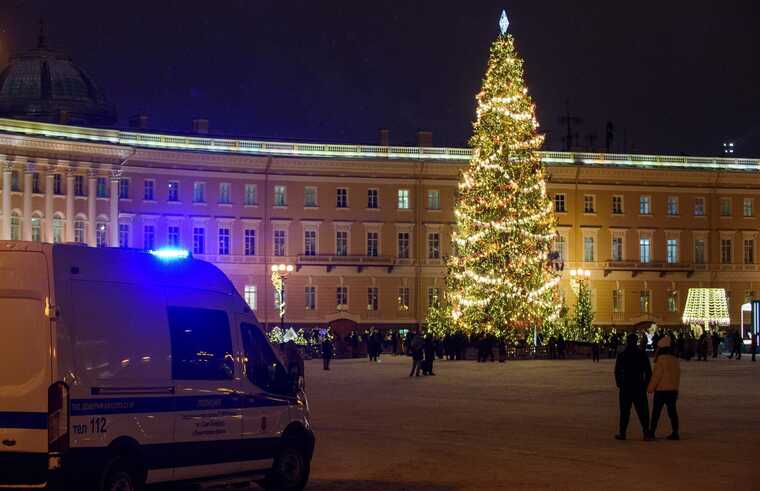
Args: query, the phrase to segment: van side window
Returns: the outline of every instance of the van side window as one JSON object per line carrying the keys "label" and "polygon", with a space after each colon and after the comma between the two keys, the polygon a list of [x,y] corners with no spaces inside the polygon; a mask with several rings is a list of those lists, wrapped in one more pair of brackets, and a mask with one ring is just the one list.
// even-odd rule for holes
{"label": "van side window", "polygon": [[223,380],[232,379],[234,375],[234,362],[229,324],[227,313],[221,310],[179,307],[168,307],[168,314],[172,353],[172,378],[176,380]]}
{"label": "van side window", "polygon": [[273,352],[266,338],[254,324],[242,323],[241,330],[245,362],[246,375],[253,384],[269,392],[278,393],[289,393],[287,374]]}

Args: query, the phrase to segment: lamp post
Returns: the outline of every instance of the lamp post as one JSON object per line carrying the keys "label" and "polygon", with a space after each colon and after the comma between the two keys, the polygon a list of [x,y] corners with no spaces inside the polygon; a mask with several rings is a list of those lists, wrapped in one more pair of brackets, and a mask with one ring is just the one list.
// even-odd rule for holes
{"label": "lamp post", "polygon": [[589,280],[591,275],[591,271],[583,268],[579,268],[570,270],[571,284],[577,295],[578,289],[582,283]]}
{"label": "lamp post", "polygon": [[272,282],[278,293],[278,306],[279,308],[281,329],[284,333],[285,303],[284,295],[285,293],[285,285],[288,273],[292,272],[294,268],[292,265],[280,264],[274,264],[271,266],[272,276]]}

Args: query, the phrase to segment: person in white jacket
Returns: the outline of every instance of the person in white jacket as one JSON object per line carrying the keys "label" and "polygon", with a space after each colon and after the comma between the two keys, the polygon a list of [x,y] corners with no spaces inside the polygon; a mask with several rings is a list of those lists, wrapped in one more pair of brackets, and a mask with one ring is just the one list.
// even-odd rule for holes
{"label": "person in white jacket", "polygon": [[671,423],[672,433],[666,439],[673,440],[679,440],[679,421],[676,404],[677,403],[680,380],[680,367],[678,358],[673,355],[670,336],[665,336],[657,342],[657,354],[655,360],[653,374],[648,386],[648,392],[653,394],[653,408],[651,420],[650,435],[654,437],[662,407],[667,406],[668,415]]}

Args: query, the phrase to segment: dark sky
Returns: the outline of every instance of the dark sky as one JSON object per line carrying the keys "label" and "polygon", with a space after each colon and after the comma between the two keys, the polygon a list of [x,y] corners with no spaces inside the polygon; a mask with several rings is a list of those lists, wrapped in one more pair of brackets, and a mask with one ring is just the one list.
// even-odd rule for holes
{"label": "dark sky", "polygon": [[526,77],[544,131],[549,133],[547,148],[560,149],[564,131],[558,120],[567,107],[584,121],[577,130],[585,146],[588,134],[597,134],[596,146],[604,146],[606,121],[615,122],[614,151],[714,155],[725,139],[735,139],[741,154],[760,158],[760,8],[757,1],[661,0],[657,1],[417,0],[150,0],[109,1],[99,0],[0,0],[0,65],[14,52],[34,46],[40,15],[46,19],[50,45],[63,50],[95,78],[118,108],[122,126],[131,114],[146,112],[154,128],[178,132],[188,131],[192,117],[208,117],[213,133],[294,140],[377,143],[377,128],[389,127],[393,144],[413,144],[417,129],[433,130],[435,146],[462,146],[468,140],[478,91],[501,8],[507,9],[518,48],[526,61]]}

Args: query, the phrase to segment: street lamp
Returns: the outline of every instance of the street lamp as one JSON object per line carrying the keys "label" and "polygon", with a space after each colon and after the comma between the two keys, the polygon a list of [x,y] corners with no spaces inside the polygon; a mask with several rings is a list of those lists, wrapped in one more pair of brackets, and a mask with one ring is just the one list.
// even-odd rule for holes
{"label": "street lamp", "polygon": [[287,274],[293,271],[293,266],[284,264],[274,264],[271,266],[272,276],[272,282],[278,294],[278,304],[280,316],[281,329],[284,333],[285,302],[285,283],[287,278]]}
{"label": "street lamp", "polygon": [[570,270],[571,284],[576,294],[578,293],[578,289],[582,283],[590,279],[591,271],[583,268],[579,268]]}

